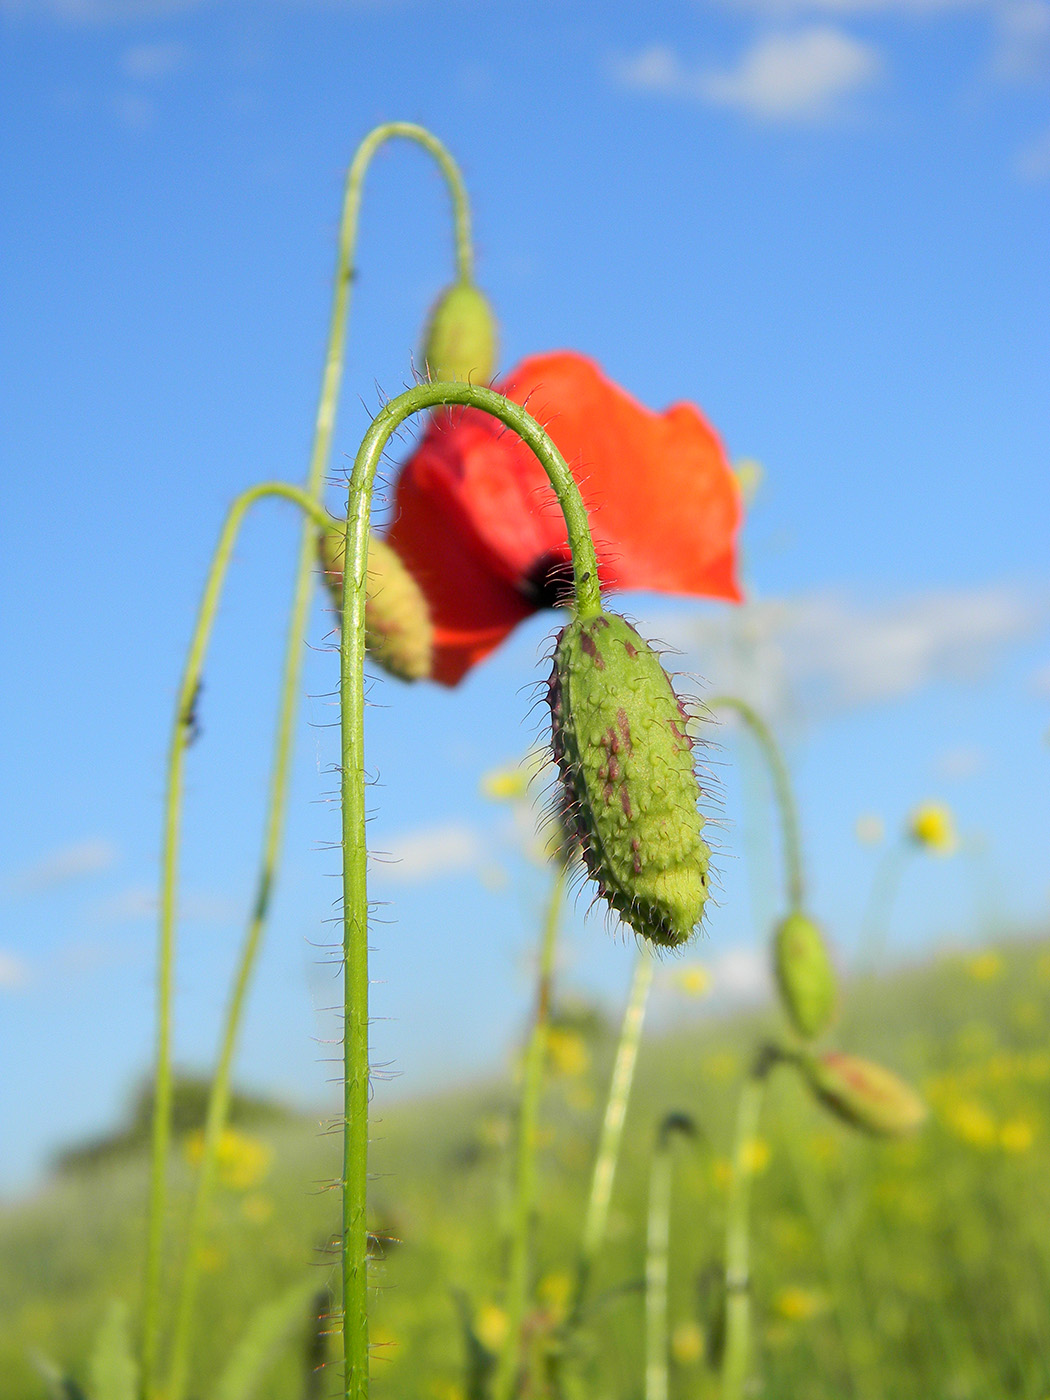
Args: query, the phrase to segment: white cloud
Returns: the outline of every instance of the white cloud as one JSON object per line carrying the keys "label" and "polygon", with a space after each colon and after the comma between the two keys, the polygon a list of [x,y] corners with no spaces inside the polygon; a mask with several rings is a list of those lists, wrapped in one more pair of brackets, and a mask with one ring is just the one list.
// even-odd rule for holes
{"label": "white cloud", "polygon": [[792,33],[776,33],[760,36],[732,67],[721,71],[685,64],[670,47],[656,45],[614,65],[617,80],[627,88],[732,108],[757,119],[781,122],[806,122],[829,119],[841,111],[845,99],[875,82],[883,67],[878,49],[824,24]]}
{"label": "white cloud", "polygon": [[463,823],[449,822],[404,833],[379,842],[372,852],[377,876],[399,881],[423,880],[443,875],[460,873],[477,867],[484,853],[482,839],[473,828]]}
{"label": "white cloud", "polygon": [[993,65],[997,75],[1008,80],[1025,81],[1041,78],[1050,72],[1050,3],[1046,0],[1015,0],[996,9],[997,44]]}
{"label": "white cloud", "polygon": [[912,595],[890,604],[865,608],[836,593],[817,593],[790,599],[755,602],[731,613],[691,620],[670,617],[653,621],[653,630],[688,654],[688,664],[705,677],[709,693],[728,690],[749,700],[767,714],[798,712],[820,715],[905,697],[941,680],[974,680],[984,675],[1004,648],[1033,636],[1050,619],[1050,598],[1001,585]]}
{"label": "white cloud", "polygon": [[121,69],[126,76],[135,81],[144,82],[155,80],[174,73],[185,67],[192,51],[184,44],[177,41],[164,42],[136,44],[126,49],[121,58]]}
{"label": "white cloud", "polygon": [[1014,170],[1019,177],[1027,182],[1038,183],[1050,178],[1050,128],[1016,152],[1014,163]]}
{"label": "white cloud", "polygon": [[0,990],[11,991],[19,990],[26,985],[29,979],[29,969],[27,964],[16,955],[0,949]]}
{"label": "white cloud", "polygon": [[119,853],[115,845],[104,838],[93,838],[64,846],[48,853],[35,863],[14,875],[9,882],[12,889],[18,894],[35,894],[44,892],[61,885],[82,879],[109,869],[116,862]]}

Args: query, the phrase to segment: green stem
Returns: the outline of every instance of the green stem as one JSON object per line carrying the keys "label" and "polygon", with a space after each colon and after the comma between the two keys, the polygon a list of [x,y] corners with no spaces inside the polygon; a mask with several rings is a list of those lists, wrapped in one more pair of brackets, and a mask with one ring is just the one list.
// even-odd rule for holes
{"label": "green stem", "polygon": [[523,1083],[517,1135],[514,1185],[505,1304],[507,1332],[497,1368],[493,1393],[496,1400],[507,1400],[513,1391],[520,1364],[521,1327],[527,1301],[529,1277],[529,1245],[536,1199],[536,1152],[538,1113],[542,1092],[547,1051],[553,974],[561,910],[566,878],[566,866],[560,863],[550,894],[542,935],[535,1015],[523,1067]]}
{"label": "green stem", "polygon": [[727,1215],[725,1286],[725,1344],[722,1373],[722,1400],[742,1400],[749,1362],[750,1342],[750,1206],[753,1169],[751,1154],[757,1131],[764,1088],[766,1068],[760,1064],[751,1073],[743,1086],[738,1104]]}
{"label": "green stem", "polygon": [[780,816],[789,908],[791,912],[801,911],[804,901],[804,874],[798,816],[789,773],[780,748],[770,728],[752,707],[740,698],[721,694],[705,702],[707,708],[713,710],[721,708],[732,709],[743,719],[758,743],[768,764]]}
{"label": "green stem", "polygon": [[613,1187],[618,1163],[627,1108],[637,1061],[648,997],[654,973],[654,958],[646,945],[639,948],[627,1004],[621,1028],[592,1177],[578,1263],[573,1305],[570,1311],[570,1324],[577,1321],[584,1301],[594,1263],[604,1242]]}
{"label": "green stem", "polygon": [[645,1400],[668,1400],[668,1277],[672,1160],[670,1138],[661,1134],[652,1162],[650,1175],[645,1280],[646,1346]]}
{"label": "green stem", "polygon": [[277,482],[259,484],[240,495],[230,508],[212,560],[178,694],[168,755],[160,896],[160,949],[157,993],[156,1074],[149,1198],[143,1368],[144,1377],[153,1375],[156,1363],[157,1318],[163,1257],[167,1164],[171,1133],[172,1076],[171,1059],[172,1025],[171,1009],[174,965],[179,840],[182,806],[184,753],[192,734],[194,706],[199,689],[203,664],[232,551],[244,516],[254,503],[267,495],[287,498],[297,504],[320,525],[329,524],[327,514],[305,493],[295,487]]}
{"label": "green stem", "polygon": [[[283,832],[301,677],[304,636],[313,583],[316,533],[307,519],[301,537],[288,627],[266,816],[256,888],[225,1017],[217,1065],[208,1103],[202,1161],[195,1192],[184,1272],[180,1286],[171,1378],[166,1400],[181,1400],[192,1334],[196,1279],[195,1258],[214,1185],[217,1150],[228,1112],[233,1063],[243,1010],[270,904]],[[473,265],[469,203],[461,173],[444,145],[423,128],[411,123],[394,122],[378,126],[362,141],[349,168],[345,186],[327,348],[305,489],[311,499],[319,502],[323,493],[343,371],[364,177],[376,152],[387,141],[401,137],[419,145],[434,157],[446,180],[453,205],[457,275],[462,282],[472,279]],[[151,1245],[147,1282],[143,1391],[149,1397],[155,1368],[158,1331],[160,1258]],[[170,1017],[170,984],[164,987],[162,1018]],[[157,1112],[169,1113],[168,1105],[158,1103]],[[162,1182],[158,1208],[164,1204]]]}
{"label": "green stem", "polygon": [[404,393],[379,410],[358,451],[350,478],[344,552],[340,680],[344,978],[344,1148],[342,1261],[346,1400],[368,1400],[367,1248],[366,1218],[369,1072],[365,788],[363,739],[365,632],[365,589],[371,497],[376,470],[391,435],[410,415],[443,405],[459,405],[487,411],[520,436],[544,467],[564,515],[572,554],[577,615],[595,617],[601,609],[596,557],[580,493],[566,463],[550,437],[524,408],[479,385],[424,383]]}

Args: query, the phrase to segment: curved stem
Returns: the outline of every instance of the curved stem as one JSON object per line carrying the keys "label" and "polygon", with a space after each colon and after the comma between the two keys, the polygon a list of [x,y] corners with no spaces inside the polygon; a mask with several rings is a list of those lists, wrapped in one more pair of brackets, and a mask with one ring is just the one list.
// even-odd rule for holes
{"label": "curved stem", "polygon": [[342,1258],[344,1322],[344,1389],[347,1400],[366,1400],[368,1391],[367,1252],[366,1214],[369,1082],[367,924],[368,914],[363,733],[365,636],[365,592],[371,496],[376,471],[391,434],[412,414],[447,404],[471,407],[490,413],[520,436],[545,469],[565,518],[573,562],[576,609],[583,618],[596,616],[601,609],[596,557],[581,496],[562,455],[542,427],[522,407],[479,385],[425,383],[407,391],[380,409],[359,448],[350,479],[345,530],[340,671],[344,988],[344,1148]]}
{"label": "curved stem", "polygon": [[725,1274],[725,1346],[722,1371],[722,1400],[740,1400],[744,1393],[750,1350],[750,1205],[753,1168],[751,1153],[757,1131],[765,1082],[765,1069],[756,1067],[743,1086],[738,1104],[728,1205]]}
{"label": "curved stem", "polygon": [[304,491],[284,483],[260,483],[239,496],[230,508],[212,560],[178,694],[168,755],[160,898],[160,949],[157,994],[156,1070],[147,1238],[147,1263],[143,1349],[143,1384],[155,1371],[166,1196],[167,1155],[170,1147],[172,1087],[171,1050],[171,1018],[179,838],[181,822],[184,752],[193,735],[194,711],[204,660],[232,551],[244,516],[254,503],[265,496],[283,497],[296,503],[321,526],[328,522],[328,516]]}
{"label": "curved stem", "polygon": [[[204,1220],[214,1181],[215,1155],[227,1116],[234,1055],[244,1006],[267,917],[282,839],[302,667],[303,641],[312,589],[315,541],[310,521],[303,522],[288,628],[259,873],[226,1015],[217,1065],[208,1102],[203,1156],[192,1209],[194,1220]],[[344,364],[346,336],[354,277],[360,207],[365,175],[378,149],[390,139],[406,139],[422,147],[435,159],[448,185],[453,207],[457,276],[469,282],[473,271],[470,207],[462,176],[446,147],[421,126],[396,121],[376,127],[360,144],[346,176],[328,340],[305,491],[317,503],[323,494]],[[144,1346],[143,1391],[149,1397],[157,1360],[160,1257],[151,1244],[147,1276]],[[196,1281],[185,1272],[181,1284],[175,1350],[188,1356]],[[181,1361],[168,1389],[167,1400],[181,1400],[186,1360]],[[170,982],[165,985],[163,1019],[170,1017]],[[187,1254],[187,1270],[192,1269],[191,1254]]]}
{"label": "curved stem", "polygon": [[788,900],[791,912],[800,911],[804,902],[804,872],[797,810],[787,766],[780,748],[770,728],[751,706],[737,696],[721,695],[705,701],[706,707],[712,710],[723,708],[732,709],[743,719],[758,743],[766,759],[772,780],[781,820]]}
{"label": "curved stem", "polygon": [[512,1393],[520,1362],[521,1326],[528,1296],[530,1239],[536,1195],[536,1150],[538,1114],[544,1080],[555,956],[566,877],[566,866],[560,863],[551,890],[544,923],[540,954],[535,1015],[524,1062],[522,1093],[517,1134],[514,1195],[512,1211],[505,1309],[507,1320],[507,1332],[496,1373],[493,1393],[496,1400],[507,1400]]}
{"label": "curved stem", "polygon": [[624,1014],[593,1172],[578,1262],[573,1305],[570,1311],[570,1324],[577,1321],[584,1301],[594,1262],[604,1241],[612,1192],[618,1163],[624,1125],[640,1044],[647,1002],[654,971],[654,958],[646,945],[639,948],[627,1004]]}

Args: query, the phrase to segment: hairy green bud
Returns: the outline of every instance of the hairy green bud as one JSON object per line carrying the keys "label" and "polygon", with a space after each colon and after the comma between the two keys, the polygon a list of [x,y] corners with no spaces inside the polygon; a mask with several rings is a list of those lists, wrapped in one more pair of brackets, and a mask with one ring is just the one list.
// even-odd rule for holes
{"label": "hairy green bud", "polygon": [[837,993],[835,973],[824,938],[817,924],[805,914],[795,910],[778,925],[774,937],[774,965],[783,1005],[794,1027],[803,1038],[812,1040],[820,1036],[831,1024],[836,1011]]}
{"label": "hairy green bud", "polygon": [[685,711],[654,651],[620,616],[604,613],[585,620],[574,618],[558,636],[548,694],[552,717],[552,747],[563,785],[563,811],[575,827],[586,866],[608,904],[638,933],[657,944],[674,947],[690,937],[701,918],[707,894],[709,848],[700,835],[705,821],[697,809],[700,795]]}
{"label": "hairy green bud", "polygon": [[[402,680],[412,681],[429,677],[432,668],[433,629],[427,602],[414,578],[391,545],[373,535],[369,539],[366,581],[365,625],[367,651],[379,665]],[[343,565],[345,546],[345,524],[339,521],[319,535],[319,554],[326,582],[338,610],[342,607]]]}
{"label": "hairy green bud", "polygon": [[798,1063],[810,1088],[819,1100],[838,1117],[853,1126],[878,1136],[902,1136],[918,1128],[927,1116],[927,1106],[914,1089],[892,1072],[873,1062],[839,1052],[826,1052],[818,1056],[802,1056]]}
{"label": "hairy green bud", "polygon": [[439,382],[457,381],[487,385],[495,372],[497,353],[497,324],[491,306],[482,292],[470,282],[459,282],[446,289],[440,296],[431,310],[424,336],[422,354],[424,365],[432,381]]}

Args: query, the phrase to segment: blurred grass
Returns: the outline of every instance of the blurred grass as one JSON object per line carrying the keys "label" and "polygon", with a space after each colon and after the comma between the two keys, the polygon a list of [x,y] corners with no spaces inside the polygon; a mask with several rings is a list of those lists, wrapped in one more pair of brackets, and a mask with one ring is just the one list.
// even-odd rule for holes
{"label": "blurred grass", "polygon": [[[931,1104],[930,1122],[914,1140],[883,1144],[853,1134],[808,1101],[788,1069],[770,1080],[754,1196],[755,1394],[795,1400],[986,1400],[986,1396],[1048,1400],[1050,1383],[1050,942],[1030,938],[853,985],[834,1043],[887,1064],[919,1085]],[[515,1086],[507,1081],[384,1109],[374,1129],[373,1231],[378,1235],[373,1320],[376,1394],[464,1400],[462,1314],[484,1343],[498,1340],[501,1249]],[[702,1128],[702,1143],[677,1155],[671,1243],[672,1398],[694,1400],[718,1393],[708,1362],[716,1336],[730,1126],[744,1069],[758,1040],[781,1031],[774,1010],[706,1022],[644,1043],[611,1219],[574,1368],[584,1395],[631,1400],[641,1394],[644,1195],[652,1137],[667,1111],[687,1111]],[[45,1391],[29,1358],[39,1352],[85,1376],[90,1343],[113,1298],[139,1305],[145,1161],[133,1156],[68,1171],[0,1214],[0,1397],[39,1400]],[[252,1125],[217,1205],[206,1260],[195,1395],[204,1398],[255,1309],[313,1271],[320,1295],[335,1276],[328,1238],[335,1227],[339,1139],[295,1122]],[[534,1347],[550,1336],[567,1296],[612,1043],[599,1021],[568,1019],[561,1032],[544,1109],[540,1218],[535,1250],[538,1305],[528,1328]],[[304,1324],[258,1393],[270,1400],[302,1397],[310,1337]],[[184,1208],[191,1171],[183,1152],[176,1172],[179,1209]]]}

